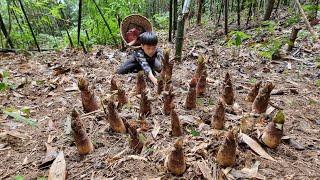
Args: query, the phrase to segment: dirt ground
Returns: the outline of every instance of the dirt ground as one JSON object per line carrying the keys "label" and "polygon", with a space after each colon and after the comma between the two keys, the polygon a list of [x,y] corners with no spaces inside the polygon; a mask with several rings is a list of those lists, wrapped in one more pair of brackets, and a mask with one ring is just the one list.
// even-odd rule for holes
{"label": "dirt ground", "polygon": [[[203,27],[190,27],[185,42],[183,61],[174,65],[173,82],[176,109],[184,126],[184,149],[187,160],[187,171],[181,176],[172,176],[164,167],[164,160],[172,148],[175,139],[170,134],[171,125],[169,116],[165,116],[162,111],[163,103],[162,96],[158,96],[149,81],[148,86],[152,103],[152,114],[146,119],[151,128],[146,132],[141,132],[145,145],[141,154],[133,154],[128,147],[128,135],[115,133],[110,130],[102,110],[84,115],[77,83],[79,77],[86,77],[94,88],[96,95],[101,98],[111,96],[110,80],[118,66],[126,59],[126,53],[107,47],[95,47],[91,54],[85,55],[79,50],[66,50],[59,52],[47,52],[27,54],[0,54],[0,70],[10,72],[9,81],[16,85],[16,89],[11,89],[0,93],[0,103],[1,109],[11,108],[20,109],[25,106],[30,108],[30,117],[39,123],[34,127],[17,121],[3,113],[0,116],[0,179],[14,179],[18,174],[27,179],[35,179],[48,176],[48,168],[38,168],[44,161],[46,150],[46,143],[64,152],[67,168],[67,179],[204,179],[201,163],[208,167],[213,178],[226,179],[320,179],[320,88],[315,85],[315,80],[320,78],[320,69],[315,67],[315,59],[319,58],[320,52],[311,48],[309,42],[300,42],[293,51],[295,59],[265,60],[245,45],[241,47],[240,55],[235,57],[233,48],[223,46],[224,39],[214,31],[208,31],[213,27],[208,25]],[[216,165],[215,156],[227,130],[239,125],[240,118],[251,111],[251,103],[244,100],[254,83],[260,80],[276,84],[271,96],[269,108],[283,109],[286,116],[284,127],[285,137],[277,149],[263,148],[275,161],[268,160],[260,156],[238,138],[236,164],[231,168],[223,168]],[[183,107],[188,90],[188,84],[196,70],[196,60],[199,53],[208,58],[207,69],[208,74],[206,95],[197,99],[197,109],[188,111]],[[225,129],[220,131],[212,129],[209,124],[221,92],[222,81],[227,71],[231,74],[236,97],[236,105],[227,108]],[[94,152],[84,157],[79,157],[70,129],[70,120],[71,110],[75,107],[82,113],[81,118],[94,145]],[[124,86],[130,101],[120,112],[120,116],[130,122],[138,121],[139,99],[135,94],[135,74],[116,76],[117,81]],[[267,121],[259,121],[255,129],[260,133],[266,125]],[[99,49],[103,50],[103,55],[95,57]],[[161,46],[173,47],[162,40]],[[253,171],[249,175],[244,173],[244,168]],[[255,139],[256,132],[250,136]]]}

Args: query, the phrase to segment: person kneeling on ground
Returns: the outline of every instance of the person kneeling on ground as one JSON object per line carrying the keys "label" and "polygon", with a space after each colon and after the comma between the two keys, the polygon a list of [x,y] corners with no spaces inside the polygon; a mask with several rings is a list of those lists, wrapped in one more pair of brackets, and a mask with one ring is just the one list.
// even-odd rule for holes
{"label": "person kneeling on ground", "polygon": [[136,41],[139,40],[141,44],[141,48],[138,49],[133,52],[132,57],[130,57],[127,61],[123,63],[117,71],[118,74],[124,74],[136,72],[143,70],[146,76],[151,80],[154,85],[157,85],[157,80],[155,77],[155,71],[159,73],[160,72],[162,68],[162,64],[163,54],[161,49],[157,47],[158,41],[157,35],[153,32],[145,32],[141,34],[140,34],[138,39],[134,40]]}

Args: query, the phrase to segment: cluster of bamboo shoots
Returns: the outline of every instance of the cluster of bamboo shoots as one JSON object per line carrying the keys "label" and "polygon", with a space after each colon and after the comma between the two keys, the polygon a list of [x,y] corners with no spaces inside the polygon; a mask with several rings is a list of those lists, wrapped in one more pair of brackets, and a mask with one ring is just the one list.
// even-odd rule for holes
{"label": "cluster of bamboo shoots", "polygon": [[189,110],[196,108],[196,101],[197,97],[202,96],[205,94],[206,90],[206,81],[207,77],[206,66],[206,62],[204,57],[200,55],[197,61],[197,67],[196,72],[189,84],[189,89],[186,100],[185,105],[186,109],[190,109]]}
{"label": "cluster of bamboo shoots", "polygon": [[[172,136],[179,137],[174,144],[174,148],[168,156],[165,164],[170,172],[176,175],[180,175],[184,173],[186,169],[186,160],[183,149],[183,129],[180,122],[179,117],[175,109],[173,88],[171,85],[172,70],[173,64],[169,62],[169,50],[165,50],[164,57],[164,68],[161,73],[161,77],[159,81],[158,91],[159,95],[164,90],[163,96],[164,100],[163,111],[165,115],[170,115],[171,119]],[[140,153],[144,145],[139,136],[136,126],[128,123],[119,116],[113,97],[102,102],[102,106],[104,110],[111,129],[118,133],[128,133],[130,137],[129,145],[136,153]],[[211,123],[212,128],[221,130],[224,129],[225,119],[225,109],[226,105],[233,105],[235,99],[231,75],[226,73],[222,86],[222,94],[216,106],[214,114]],[[189,85],[189,90],[185,105],[186,109],[192,109],[196,108],[196,100],[197,96],[203,96],[206,92],[206,81],[207,75],[204,57],[200,56],[198,60],[198,64],[196,72]],[[275,86],[272,83],[268,82],[260,89],[262,82],[258,82],[254,86],[246,98],[247,101],[252,102],[252,111],[260,114],[265,113],[268,106],[271,92]],[[272,122],[269,123],[259,139],[262,143],[271,148],[276,148],[280,143],[283,134],[284,114],[280,110],[273,118]],[[75,109],[72,113],[72,125],[73,133],[79,154],[87,154],[93,151],[93,146],[89,137],[86,133],[78,112]],[[236,135],[233,130],[229,130],[226,135],[223,143],[219,148],[216,157],[218,164],[222,166],[233,166],[236,158]],[[140,117],[143,118],[151,114],[151,101],[148,97],[146,89],[146,82],[143,72],[137,73],[136,92],[141,95],[140,102]],[[81,96],[83,107],[85,112],[91,112],[99,109],[99,104],[92,90],[90,90],[88,82],[82,78],[78,82],[79,89],[81,90]],[[110,91],[116,92],[116,98],[120,107],[129,102],[124,89],[119,85],[113,76]]]}

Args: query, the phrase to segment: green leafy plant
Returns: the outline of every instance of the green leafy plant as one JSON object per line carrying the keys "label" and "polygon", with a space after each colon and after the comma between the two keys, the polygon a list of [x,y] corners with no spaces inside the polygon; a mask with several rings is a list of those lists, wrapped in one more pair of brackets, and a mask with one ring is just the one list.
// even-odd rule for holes
{"label": "green leafy plant", "polygon": [[263,44],[257,44],[256,47],[260,56],[265,57],[263,58],[271,59],[276,55],[277,55],[283,43],[281,39],[273,39]]}
{"label": "green leafy plant", "polygon": [[241,31],[231,31],[229,34],[229,36],[231,36],[230,40],[227,43],[228,46],[234,45],[235,46],[240,47],[243,41],[244,41],[251,38],[251,36]]}
{"label": "green leafy plant", "polygon": [[320,79],[319,79],[318,80],[317,79],[315,83],[316,85],[316,86],[320,88]]}
{"label": "green leafy plant", "polygon": [[188,126],[187,129],[188,133],[195,137],[198,136],[200,136],[200,132],[196,130],[193,126]]}
{"label": "green leafy plant", "polygon": [[9,79],[10,73],[7,71],[2,71],[4,72],[0,73],[1,78],[2,76],[0,83],[0,91],[5,91],[9,89],[10,88],[15,89],[15,85],[9,81]]}
{"label": "green leafy plant", "polygon": [[24,180],[24,176],[20,175],[16,175],[15,177],[14,175],[14,180]]}
{"label": "green leafy plant", "polygon": [[156,26],[159,28],[161,28],[161,29],[169,26],[168,13],[164,13],[166,14],[155,14],[153,17],[153,18],[155,21]]}
{"label": "green leafy plant", "polygon": [[3,113],[11,117],[16,121],[20,122],[33,126],[37,126],[37,121],[36,121],[33,119],[26,117],[24,116],[30,116],[30,110],[25,108],[23,108],[20,110],[19,110],[12,108],[7,108],[3,110]]}

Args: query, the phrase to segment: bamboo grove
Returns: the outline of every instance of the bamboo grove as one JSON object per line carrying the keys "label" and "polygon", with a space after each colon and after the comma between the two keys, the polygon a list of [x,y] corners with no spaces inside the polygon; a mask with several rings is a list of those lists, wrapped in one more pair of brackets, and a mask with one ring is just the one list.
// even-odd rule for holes
{"label": "bamboo grove", "polygon": [[[190,24],[201,25],[211,21],[219,27],[223,27],[223,33],[226,35],[235,29],[240,30],[269,20],[278,18],[279,10],[283,9],[293,13],[292,17],[288,17],[291,24],[299,21],[300,13],[295,13],[298,8],[297,1],[281,0],[147,0],[143,1],[135,0],[104,1],[100,0],[43,0],[39,1],[33,0],[7,0],[0,2],[0,25],[1,29],[0,38],[0,43],[1,51],[14,51],[18,49],[42,51],[47,50],[59,49],[67,47],[81,47],[85,49],[90,47],[95,44],[107,44],[121,47],[121,39],[119,33],[119,25],[122,19],[127,15],[136,13],[144,15],[152,21],[157,30],[162,30],[168,32],[166,39],[170,42],[177,41],[176,46],[176,58],[181,58],[181,53],[183,37],[183,33],[186,21]],[[301,2],[302,7],[310,21],[317,18],[317,12],[319,8],[319,0],[309,0]]]}

